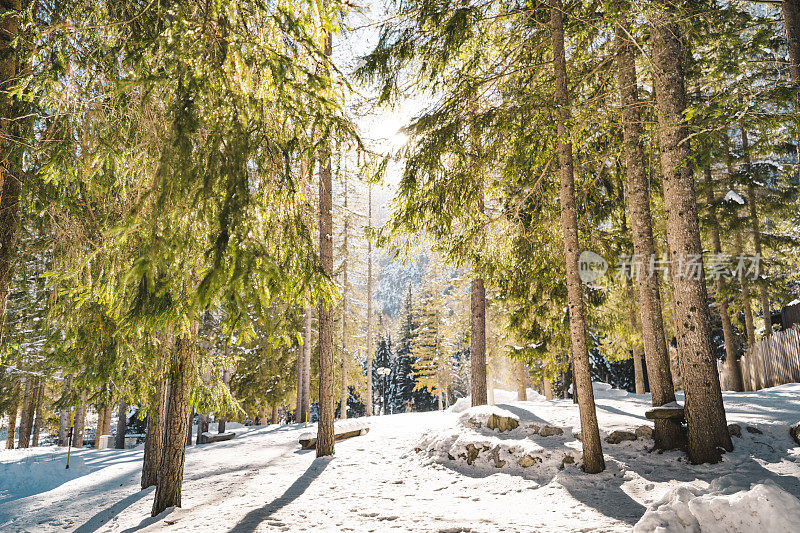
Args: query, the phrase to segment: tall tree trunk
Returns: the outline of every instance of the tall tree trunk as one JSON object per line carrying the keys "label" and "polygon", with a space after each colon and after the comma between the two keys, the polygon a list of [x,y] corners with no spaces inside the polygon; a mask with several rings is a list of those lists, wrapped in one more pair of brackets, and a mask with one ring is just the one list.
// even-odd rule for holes
{"label": "tall tree trunk", "polygon": [[76,408],[75,416],[73,424],[73,430],[72,447],[79,449],[83,447],[84,441],[83,437],[85,426],[87,405],[86,404],[86,391],[81,391],[79,402]]}
{"label": "tall tree trunk", "polygon": [[553,394],[551,380],[545,377],[543,381],[543,390],[546,400],[552,400],[553,398]]}
{"label": "tall tree trunk", "polygon": [[104,419],[106,412],[105,406],[97,404],[95,408],[97,412],[97,421],[95,435],[94,448],[99,450],[100,444],[100,436],[103,435],[103,430],[105,422]]}
{"label": "tall tree trunk", "polygon": [[[188,431],[186,435],[186,446],[190,446],[192,443],[192,431],[194,419],[196,412],[194,405],[190,405],[188,412]],[[170,388],[172,385],[170,382]]]}
{"label": "tall tree trunk", "polygon": [[194,345],[196,334],[196,324],[190,336],[179,337],[176,341],[169,365],[168,377],[170,388],[165,426],[165,435],[160,466],[158,472],[152,516],[156,516],[169,507],[181,507],[181,494],[187,439],[191,437],[189,417],[190,378],[193,371],[194,359]]}
{"label": "tall tree trunk", "polygon": [[347,419],[347,401],[349,397],[349,392],[347,375],[348,345],[347,317],[348,311],[348,303],[347,299],[348,291],[348,259],[349,255],[348,244],[349,220],[348,205],[348,183],[346,175],[344,177],[344,224],[342,258],[343,277],[342,298],[342,306],[343,310],[342,319],[342,391],[340,407],[340,419]]}
{"label": "tall tree trunk", "polygon": [[[727,382],[731,389],[735,391],[743,391],[743,384],[741,370],[737,356],[737,345],[728,309],[729,301],[723,297],[724,283],[720,275],[715,281],[720,319],[723,327],[723,336],[726,352],[725,366]],[[709,218],[713,252],[718,256],[722,254],[722,248],[716,212],[716,201],[711,168],[708,164],[704,170],[707,200],[709,207]]]}
{"label": "tall tree trunk", "polygon": [[209,432],[209,415],[205,413],[198,414],[198,422],[196,435],[195,442],[197,444],[203,444],[204,442],[203,433]]}
{"label": "tall tree trunk", "polygon": [[0,4],[0,155],[0,210],[0,344],[2,343],[5,326],[5,315],[18,234],[19,216],[19,201],[22,189],[22,178],[17,157],[12,155],[8,145],[11,140],[18,136],[13,131],[17,126],[14,119],[17,114],[14,103],[10,95],[10,87],[15,81],[18,68],[18,60],[12,46],[18,32],[19,18],[22,3],[18,0],[7,0]]}
{"label": "tall tree trunk", "polygon": [[515,371],[515,375],[517,387],[517,401],[527,401],[528,372],[524,362],[520,360],[514,361]]}
{"label": "tall tree trunk", "polygon": [[31,441],[31,446],[34,447],[38,446],[40,433],[43,424],[42,413],[42,407],[44,402],[45,388],[44,381],[40,378],[36,396],[35,410],[35,420],[33,426],[33,435]]}
{"label": "tall tree trunk", "polygon": [[[748,341],[748,346],[751,347],[756,343],[754,321],[750,301],[749,284],[743,275],[740,280],[742,296],[743,311],[745,318],[745,324],[746,334]],[[743,252],[743,246],[741,232],[742,231],[736,230],[735,234],[736,242],[736,253],[739,257]]]}
{"label": "tall tree trunk", "polygon": [[[217,416],[218,429],[218,433],[226,433],[226,421],[227,423],[226,413],[218,413]],[[226,388],[230,388],[229,387],[231,372],[228,368],[223,371],[222,378],[223,384]],[[226,342],[225,349],[227,355],[228,346]]]}
{"label": "tall tree trunk", "polygon": [[[742,136],[743,150],[745,158],[745,163],[748,175],[747,186],[748,201],[747,202],[749,209],[751,226],[756,256],[761,259],[760,268],[760,274],[764,275],[764,267],[760,226],[757,213],[756,202],[756,195],[750,157],[748,135],[746,129],[742,128],[741,132]],[[767,288],[761,283],[758,288],[764,321],[765,333],[767,337],[772,334],[771,313]]]}
{"label": "tall tree trunk", "polygon": [[[482,277],[477,277],[471,281],[471,336],[470,355],[471,377],[471,390],[472,406],[485,405],[487,401],[486,346],[486,303],[484,281]],[[479,200],[479,212],[484,213],[483,189],[481,185]]]}
{"label": "tall tree trunk", "polygon": [[[68,444],[71,413],[69,409],[59,411],[59,430],[58,445],[65,448]],[[70,394],[71,390],[72,375],[68,375],[63,379],[62,386],[62,397],[65,398]]]}
{"label": "tall tree trunk", "polygon": [[30,443],[30,436],[32,427],[33,417],[35,406],[35,398],[38,388],[36,382],[32,377],[28,376],[25,381],[22,411],[20,418],[20,425],[18,439],[18,448],[28,448]]}
{"label": "tall tree trunk", "polygon": [[12,392],[11,404],[8,409],[8,428],[6,442],[6,449],[13,449],[15,444],[15,434],[18,410],[19,410],[19,402],[20,386],[18,382],[14,385],[14,389]]}
{"label": "tall tree trunk", "polygon": [[[371,239],[367,238],[367,245],[367,331],[366,348],[367,352],[366,365],[367,382],[366,403],[366,416],[373,416],[373,393],[372,372],[374,351],[373,347],[372,316],[373,312],[372,303],[372,292],[373,288],[372,271],[372,246]],[[372,185],[368,184],[368,227],[372,226]]]}
{"label": "tall tree trunk", "polygon": [[572,153],[572,146],[569,141],[571,116],[564,45],[563,6],[561,0],[554,0],[551,9],[552,40],[555,80],[555,96],[558,109],[557,131],[561,186],[560,191],[561,217],[565,254],[571,344],[578,396],[582,435],[584,470],[588,473],[597,473],[603,471],[605,466],[601,445],[593,392],[586,339],[582,287],[578,267],[579,249],[578,230],[574,184]]}
{"label": "tall tree trunk", "polygon": [[304,423],[309,421],[310,401],[310,367],[312,343],[312,307],[306,307],[304,314],[304,333],[302,371],[302,376],[303,380],[302,387],[302,398],[299,413],[299,421]]}
{"label": "tall tree trunk", "polygon": [[707,303],[707,292],[702,266],[702,254],[694,179],[690,166],[690,142],[684,116],[686,102],[680,37],[681,33],[672,7],[656,8],[652,15],[653,60],[666,215],[668,244],[673,265],[687,264],[691,261],[700,263],[700,275],[682,271],[672,274],[678,347],[680,352],[683,372],[681,377],[686,399],[685,410],[688,427],[688,455],[692,463],[718,462],[721,458],[719,448],[732,450],[733,446],[728,432],[719,379],[711,341],[710,315]]}
{"label": "tall tree trunk", "polygon": [[125,436],[127,428],[127,411],[128,407],[125,401],[120,400],[118,408],[116,428],[115,445],[115,449],[125,449]]}
{"label": "tall tree trunk", "polygon": [[276,426],[279,422],[279,407],[277,402],[272,405],[271,414],[271,418],[270,423]]}
{"label": "tall tree trunk", "polygon": [[[316,455],[320,457],[334,454],[334,428],[335,406],[334,381],[333,324],[332,310],[328,308],[324,301],[320,299],[319,308],[319,416]],[[319,221],[320,241],[319,246],[321,267],[327,276],[333,277],[333,255],[332,236],[333,232],[332,209],[332,177],[330,153],[327,149],[320,157],[319,196]],[[325,39],[325,54],[329,59],[332,54],[332,34],[328,32]]]}
{"label": "tall tree trunk", "polygon": [[[167,384],[163,376],[165,361],[165,354],[162,350],[159,356],[154,388],[148,402],[148,409],[145,446],[143,456],[141,483],[141,488],[144,489],[157,484],[158,474],[161,464],[163,453],[168,390]],[[165,350],[173,349],[171,335],[167,335]]]}
{"label": "tall tree trunk", "polygon": [[[797,87],[800,83],[800,0],[783,0],[782,7],[790,62],[790,74],[792,83]],[[800,133],[796,129],[795,134],[796,136],[795,141],[798,160],[798,172],[800,175],[800,141],[797,137]],[[795,115],[799,114],[800,101],[795,98]],[[795,127],[800,128],[797,118],[795,120]]]}
{"label": "tall tree trunk", "polygon": [[[616,42],[618,50],[617,63],[619,74],[619,88],[622,106],[623,134],[625,146],[631,232],[637,269],[636,280],[645,361],[653,406],[658,406],[675,401],[675,396],[665,335],[658,274],[651,267],[650,259],[655,257],[656,252],[654,244],[650,206],[650,192],[642,131],[642,125],[635,60],[634,45],[631,41],[630,24],[625,20],[620,22],[616,32]],[[680,426],[669,420],[655,420],[654,425],[654,438],[656,449],[672,449],[679,446],[681,438]],[[629,3],[624,1],[617,4],[618,13],[623,14],[629,11]],[[645,385],[643,377],[636,384],[637,395],[644,393]],[[634,365],[637,365],[637,354],[634,348]],[[638,363],[641,368],[641,356]]]}

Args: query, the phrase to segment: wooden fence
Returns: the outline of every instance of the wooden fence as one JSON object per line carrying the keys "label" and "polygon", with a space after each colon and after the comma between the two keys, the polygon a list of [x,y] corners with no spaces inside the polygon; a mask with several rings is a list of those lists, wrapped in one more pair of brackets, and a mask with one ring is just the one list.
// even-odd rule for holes
{"label": "wooden fence", "polygon": [[[795,325],[788,330],[777,332],[756,342],[745,354],[740,361],[744,386],[744,390],[758,390],[787,383],[800,382],[800,325]],[[723,391],[732,389],[726,384],[726,373],[722,362],[718,361],[718,368]]]}

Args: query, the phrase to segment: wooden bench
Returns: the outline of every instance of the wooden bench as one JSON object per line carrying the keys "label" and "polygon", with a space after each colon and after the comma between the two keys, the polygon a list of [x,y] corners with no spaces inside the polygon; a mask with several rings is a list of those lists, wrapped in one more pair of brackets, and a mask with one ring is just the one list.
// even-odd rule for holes
{"label": "wooden bench", "polygon": [[208,432],[203,432],[198,440],[197,444],[202,444],[218,442],[230,440],[235,437],[235,433],[231,432],[221,433],[215,434]]}
{"label": "wooden bench", "polygon": [[[358,436],[368,433],[369,429],[368,427],[363,427],[365,428],[355,429],[341,432],[335,434],[335,441],[339,441]],[[302,449],[306,450],[311,449],[315,449],[317,441],[316,436],[302,436],[299,440]]]}
{"label": "wooden bench", "polygon": [[685,408],[677,404],[666,404],[668,405],[656,407],[645,412],[645,414],[648,419],[655,420],[672,420],[679,423],[685,421]]}

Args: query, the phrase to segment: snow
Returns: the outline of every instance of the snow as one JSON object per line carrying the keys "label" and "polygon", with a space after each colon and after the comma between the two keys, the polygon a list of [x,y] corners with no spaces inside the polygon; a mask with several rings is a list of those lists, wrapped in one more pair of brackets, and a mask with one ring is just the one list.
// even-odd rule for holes
{"label": "snow", "polygon": [[729,190],[724,197],[724,201],[728,202],[732,201],[740,205],[744,205],[745,201],[738,193],[732,190]]}
{"label": "snow", "polygon": [[800,516],[800,501],[768,479],[758,483],[746,484],[736,476],[729,475],[713,480],[707,488],[701,488],[691,484],[683,484],[672,489],[649,509],[634,528],[634,533],[644,533],[654,531],[673,533],[748,531],[774,532],[795,530]]}
{"label": "snow", "polygon": [[[478,408],[474,413],[509,412],[519,420],[519,428],[505,432],[463,425],[470,409],[359,418],[346,423],[369,423],[370,433],[336,443],[336,457],[317,459],[314,451],[300,451],[299,436],[314,429],[304,424],[245,427],[227,426],[236,433],[236,439],[187,448],[182,506],[151,519],[153,489],[139,490],[142,446],[129,450],[73,450],[71,470],[63,469],[66,450],[53,447],[28,450],[0,450],[0,531],[243,531],[544,531],[650,531],[658,527],[677,527],[671,516],[683,516],[685,528],[662,531],[792,531],[800,518],[796,498],[800,497],[800,449],[789,435],[789,427],[800,419],[800,384],[789,384],[757,392],[723,393],[729,422],[757,427],[763,434],[742,431],[742,437],[733,439],[736,448],[715,465],[690,465],[682,451],[651,453],[652,441],[642,439],[613,445],[603,442],[607,470],[597,475],[580,471],[579,410],[571,400],[547,400],[529,393],[529,402],[517,402],[515,392],[494,390],[495,406]],[[594,389],[602,437],[650,423],[643,414],[650,408],[650,395],[635,395],[601,386]],[[453,460],[439,452],[448,438],[488,445],[471,464],[456,456]],[[562,428],[564,434],[544,437],[531,426]],[[525,468],[517,462],[525,453],[542,459]],[[572,449],[575,463],[559,460]]]}

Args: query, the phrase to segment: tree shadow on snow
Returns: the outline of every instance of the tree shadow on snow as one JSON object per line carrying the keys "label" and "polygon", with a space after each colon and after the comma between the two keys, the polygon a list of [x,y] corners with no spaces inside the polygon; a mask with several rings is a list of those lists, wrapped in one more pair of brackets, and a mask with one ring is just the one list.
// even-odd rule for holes
{"label": "tree shadow on snow", "polygon": [[230,530],[230,533],[251,533],[257,530],[260,524],[266,521],[275,513],[288,505],[301,496],[314,480],[319,477],[329,464],[329,458],[322,458],[313,461],[306,471],[289,486],[282,495],[262,507],[252,510],[240,520],[234,528]]}
{"label": "tree shadow on snow", "polygon": [[155,489],[144,489],[136,492],[108,507],[102,510],[76,529],[74,533],[90,533],[98,530],[102,526],[106,524],[110,519],[120,514],[125,509],[132,505],[146,496],[153,493]]}

